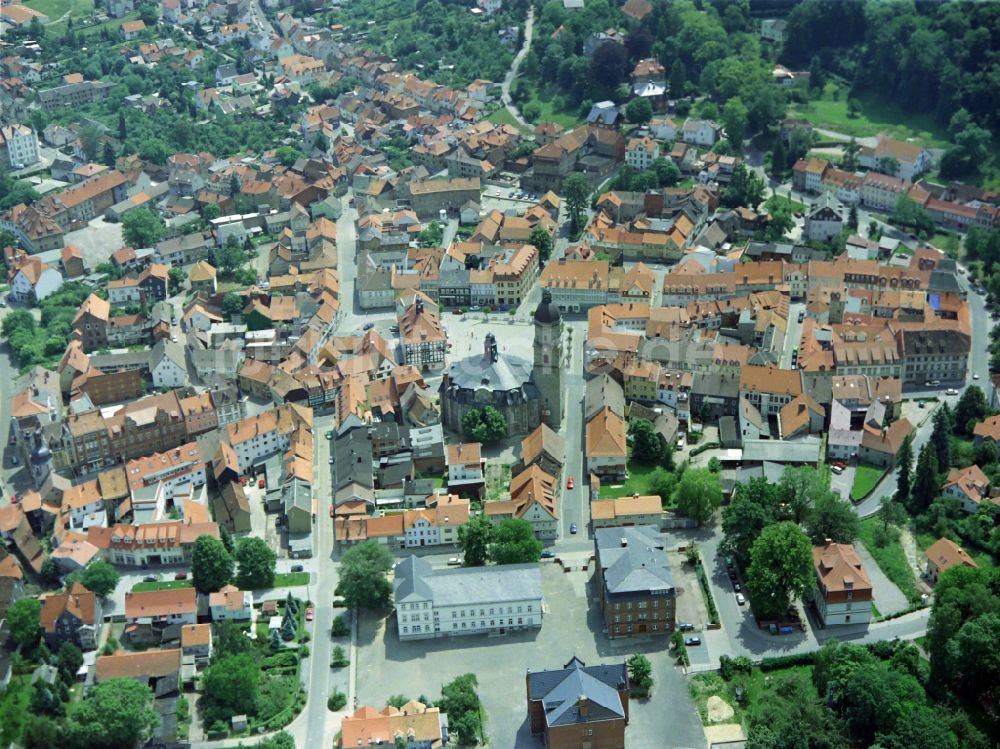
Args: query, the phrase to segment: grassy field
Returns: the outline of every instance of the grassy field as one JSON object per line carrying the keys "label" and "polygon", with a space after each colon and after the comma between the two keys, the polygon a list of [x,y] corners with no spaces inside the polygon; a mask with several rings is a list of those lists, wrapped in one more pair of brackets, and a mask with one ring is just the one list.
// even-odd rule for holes
{"label": "grassy field", "polygon": [[273,587],[290,587],[303,586],[309,584],[310,576],[308,572],[292,572],[288,573],[276,573]]}
{"label": "grassy field", "polygon": [[[171,580],[151,582],[139,582],[132,588],[133,592],[142,592],[149,591],[188,588],[193,586],[193,581],[189,580]],[[308,572],[276,573],[273,588],[304,586],[309,583],[310,577]]]}
{"label": "grassy field", "polygon": [[72,17],[79,18],[88,16],[94,12],[95,7],[94,0],[26,0],[25,5],[48,16],[50,22],[54,23],[67,13]]}
{"label": "grassy field", "polygon": [[551,121],[563,126],[564,128],[569,129],[574,127],[582,122],[578,111],[568,111],[560,109],[555,109],[556,102],[555,98],[556,94],[553,89],[537,89],[531,88],[531,97],[518,105],[519,109],[526,121],[531,121],[524,114],[526,106],[533,101],[540,107],[540,113],[537,122]]}
{"label": "grassy field", "polygon": [[851,493],[852,500],[857,501],[866,497],[875,487],[881,479],[885,472],[882,468],[870,465],[861,464],[856,468],[855,478]]}
{"label": "grassy field", "polygon": [[890,579],[911,602],[916,602],[920,597],[916,587],[913,571],[908,561],[904,550],[899,540],[897,531],[896,536],[890,536],[889,542],[883,546],[878,546],[875,542],[876,530],[880,523],[876,517],[861,521],[860,540],[875,560],[884,574]]}
{"label": "grassy field", "polygon": [[[755,667],[749,677],[740,674],[728,683],[716,672],[694,674],[689,681],[689,693],[697,708],[703,724],[708,725],[713,724],[708,715],[707,703],[710,697],[717,696],[734,708],[735,715],[723,722],[739,722],[747,726],[748,721],[752,721],[756,710],[773,698],[777,684],[781,681],[783,676],[801,675],[813,698],[817,697],[812,681],[812,666],[796,666],[764,673]],[[737,685],[746,690],[742,703],[736,700],[734,690]]]}
{"label": "grassy field", "polygon": [[833,83],[827,83],[821,98],[812,100],[807,105],[794,105],[788,116],[800,116],[812,122],[814,126],[831,130],[855,137],[869,137],[884,133],[900,139],[912,139],[926,147],[943,148],[948,145],[948,133],[930,114],[915,114],[904,112],[897,107],[873,97],[859,97],[860,113],[856,118],[847,117],[847,88],[840,88],[838,100],[833,99],[838,86]]}
{"label": "grassy field", "polygon": [[807,206],[803,203],[787,198],[787,197],[775,194],[767,200],[779,206],[786,206],[790,212],[804,212],[807,210]]}
{"label": "grassy field", "polygon": [[513,126],[523,133],[531,132],[518,122],[514,117],[508,108],[504,106],[490,114],[487,118],[488,121],[499,124],[505,124]]}

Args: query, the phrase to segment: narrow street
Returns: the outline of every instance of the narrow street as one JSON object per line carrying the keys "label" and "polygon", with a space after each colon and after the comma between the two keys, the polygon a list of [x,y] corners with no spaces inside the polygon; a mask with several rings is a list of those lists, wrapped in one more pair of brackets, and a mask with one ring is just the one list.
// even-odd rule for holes
{"label": "narrow street", "polygon": [[532,129],[531,125],[524,120],[517,108],[512,102],[510,96],[510,89],[521,63],[529,50],[532,41],[534,17],[534,6],[530,6],[524,28],[524,37],[522,45],[515,57],[501,85],[501,100],[516,121],[525,128]]}

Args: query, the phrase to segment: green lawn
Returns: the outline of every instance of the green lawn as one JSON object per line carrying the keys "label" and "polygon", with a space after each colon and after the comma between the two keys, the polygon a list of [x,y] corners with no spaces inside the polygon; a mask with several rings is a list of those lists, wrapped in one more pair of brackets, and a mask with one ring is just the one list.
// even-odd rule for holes
{"label": "green lawn", "polygon": [[142,582],[138,583],[132,588],[132,592],[141,592],[187,588],[194,586],[193,583],[189,578],[188,580],[171,580],[151,582]]}
{"label": "green lawn", "polygon": [[600,498],[613,498],[632,495],[637,493],[642,497],[650,494],[650,482],[651,474],[656,470],[657,466],[640,464],[633,462],[628,462],[628,478],[622,485],[614,485],[602,483],[600,490]]}
{"label": "green lawn", "polygon": [[949,141],[946,129],[936,122],[930,113],[915,114],[904,112],[898,108],[875,97],[859,97],[860,112],[857,118],[849,118],[847,112],[847,87],[841,87],[838,101],[834,101],[834,91],[838,88],[835,83],[827,83],[821,98],[812,100],[805,105],[794,105],[788,116],[802,116],[815,126],[832,130],[856,137],[869,137],[883,133],[899,139],[913,139],[925,147],[945,148]]}
{"label": "green lawn", "polygon": [[868,496],[881,479],[885,472],[884,468],[864,464],[860,464],[856,470],[854,483],[851,492],[851,497],[853,501],[858,501]]}
{"label": "green lawn", "polygon": [[309,572],[292,572],[288,573],[276,573],[273,588],[303,586],[309,584],[310,576]]}
{"label": "green lawn", "polygon": [[526,106],[531,102],[536,102],[540,108],[540,113],[537,122],[551,121],[570,129],[578,125],[582,120],[578,111],[559,109],[555,108],[556,104],[561,103],[562,99],[556,100],[557,92],[552,88],[538,89],[531,88],[531,97],[518,105],[519,110],[527,121],[531,121],[524,114]]}
{"label": "green lawn", "polygon": [[[806,677],[804,681],[807,685],[812,697],[817,697],[812,681],[813,666],[794,666],[788,668],[771,671],[765,674],[759,668],[754,668],[749,677],[740,674],[727,683],[718,672],[699,673],[692,676],[689,681],[689,693],[697,708],[703,724],[709,725],[707,706],[708,699],[713,696],[718,696],[731,706],[735,712],[734,716],[725,722],[740,722],[746,728],[761,707],[769,702],[774,695],[776,686],[783,676],[800,674]],[[735,686],[742,686],[745,690],[745,696],[742,704],[736,701],[734,691]]]}
{"label": "green lawn", "polygon": [[48,16],[50,22],[54,23],[68,12],[74,18],[86,17],[93,13],[95,8],[94,0],[26,0],[25,5]]}
{"label": "green lawn", "polygon": [[807,210],[807,206],[800,202],[787,198],[787,197],[775,194],[770,199],[769,197],[768,202],[772,201],[779,206],[787,206],[788,210],[793,213],[797,211],[800,212],[804,212]]}
{"label": "green lawn", "polygon": [[523,133],[531,132],[515,119],[508,108],[504,106],[490,114],[487,118],[488,121],[499,124],[505,124],[513,126]]}
{"label": "green lawn", "polygon": [[904,550],[899,540],[897,532],[890,528],[890,538],[884,546],[880,546],[875,543],[876,530],[880,524],[879,518],[869,518],[861,522],[860,539],[882,571],[900,590],[912,603],[917,602],[920,597],[916,587],[913,571],[908,561]]}

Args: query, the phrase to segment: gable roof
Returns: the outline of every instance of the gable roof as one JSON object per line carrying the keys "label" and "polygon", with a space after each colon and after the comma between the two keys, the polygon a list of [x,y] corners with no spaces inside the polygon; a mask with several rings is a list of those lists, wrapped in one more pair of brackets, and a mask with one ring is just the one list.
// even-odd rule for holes
{"label": "gable roof", "polygon": [[873,586],[853,545],[848,544],[831,543],[824,546],[813,546],[813,560],[816,573],[828,593],[833,592],[871,590]]}
{"label": "gable roof", "polygon": [[[625,663],[588,666],[582,661],[575,657],[560,670],[529,672],[527,679],[528,698],[530,702],[542,702],[546,723],[550,726],[581,724],[625,718],[625,708],[618,690],[628,690],[629,684]],[[580,708],[584,698],[587,702],[586,715]]]}

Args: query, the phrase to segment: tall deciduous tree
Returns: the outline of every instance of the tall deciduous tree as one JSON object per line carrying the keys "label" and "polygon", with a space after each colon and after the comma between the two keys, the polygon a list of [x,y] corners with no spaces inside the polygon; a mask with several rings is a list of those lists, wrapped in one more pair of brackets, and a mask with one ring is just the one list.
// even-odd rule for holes
{"label": "tall deciduous tree", "polygon": [[336,595],[342,598],[349,607],[373,610],[380,610],[390,605],[392,598],[392,588],[387,578],[387,574],[392,568],[394,560],[392,554],[382,545],[374,541],[367,541],[344,552],[341,562],[339,582],[335,590]]}
{"label": "tall deciduous tree", "polygon": [[217,591],[232,580],[233,573],[233,559],[226,550],[221,541],[207,534],[203,534],[196,539],[192,557],[191,571],[194,586],[200,593],[208,593]]}
{"label": "tall deciduous tree", "polygon": [[463,553],[463,565],[468,566],[480,566],[486,563],[489,552],[489,547],[493,537],[493,527],[486,515],[474,515],[458,531],[459,546]]}
{"label": "tall deciduous tree", "polygon": [[203,703],[198,704],[207,724],[220,720],[228,721],[232,716],[241,714],[252,715],[257,712],[260,692],[260,670],[251,653],[245,653],[219,659],[207,668],[202,677]]}
{"label": "tall deciduous tree", "polygon": [[563,183],[563,190],[570,213],[571,223],[571,231],[574,235],[580,230],[580,223],[590,192],[590,187],[585,175],[575,172],[565,179]]}
{"label": "tall deciduous tree", "polygon": [[237,542],[235,555],[237,566],[236,585],[242,589],[249,590],[273,587],[277,555],[264,539],[258,537],[250,536],[241,539]]}
{"label": "tall deciduous tree", "polygon": [[677,494],[677,507],[679,512],[688,517],[693,519],[700,525],[704,524],[721,504],[722,498],[722,491],[719,475],[705,468],[689,468],[682,476],[678,485]]}
{"label": "tall deciduous tree", "polygon": [[41,632],[40,620],[41,604],[37,598],[21,598],[13,603],[6,612],[7,623],[14,642],[25,647],[31,647],[37,642]]}
{"label": "tall deciduous tree", "polygon": [[132,210],[124,215],[121,222],[123,238],[127,244],[137,248],[148,248],[153,246],[162,236],[165,229],[165,225],[162,219],[150,209],[141,207]]}
{"label": "tall deciduous tree", "polygon": [[941,484],[936,455],[935,446],[928,441],[921,449],[917,462],[913,486],[911,492],[909,508],[911,513],[918,514],[926,510],[940,493]]}
{"label": "tall deciduous tree", "polygon": [[945,402],[938,408],[933,417],[933,429],[929,443],[934,445],[938,465],[940,470],[945,471],[951,466],[951,454],[950,445],[953,432],[953,413]]}
{"label": "tall deciduous tree", "polygon": [[546,263],[551,256],[553,245],[552,238],[548,232],[540,226],[536,226],[529,235],[528,243],[536,247],[539,253],[539,258],[542,264]]}
{"label": "tall deciduous tree", "polygon": [[814,572],[812,564],[812,546],[808,538],[799,526],[794,523],[786,521],[766,527],[752,546],[751,553],[751,562],[746,575],[748,592],[756,615],[761,619],[783,616],[792,600],[801,596],[814,585]]}
{"label": "tall deciduous tree", "polygon": [[131,678],[114,678],[99,683],[89,689],[81,702],[71,711],[67,727],[69,745],[91,749],[130,749],[149,739],[159,719],[153,708],[154,695],[149,687]]}
{"label": "tall deciduous tree", "polygon": [[113,566],[106,562],[99,560],[90,564],[83,572],[81,578],[82,584],[89,590],[103,598],[111,594],[117,586],[120,576]]}
{"label": "tall deciduous tree", "polygon": [[972,433],[971,424],[982,420],[989,414],[990,410],[984,393],[978,385],[974,384],[966,388],[955,407],[954,416],[954,427],[956,432],[962,435],[968,435]]}
{"label": "tall deciduous tree", "polygon": [[632,438],[632,457],[639,462],[650,465],[658,463],[663,456],[663,447],[659,437],[656,433],[652,423],[646,419],[636,419],[630,423],[629,428]]}
{"label": "tall deciduous tree", "polygon": [[806,524],[811,540],[814,544],[822,544],[827,538],[837,543],[852,543],[857,537],[860,526],[860,521],[851,504],[830,491],[825,491],[816,498],[814,505],[808,515]]}
{"label": "tall deciduous tree", "polygon": [[536,538],[531,524],[526,520],[517,518],[503,520],[495,529],[489,549],[489,558],[498,564],[510,564],[531,563],[539,560],[542,549],[542,543]]}

